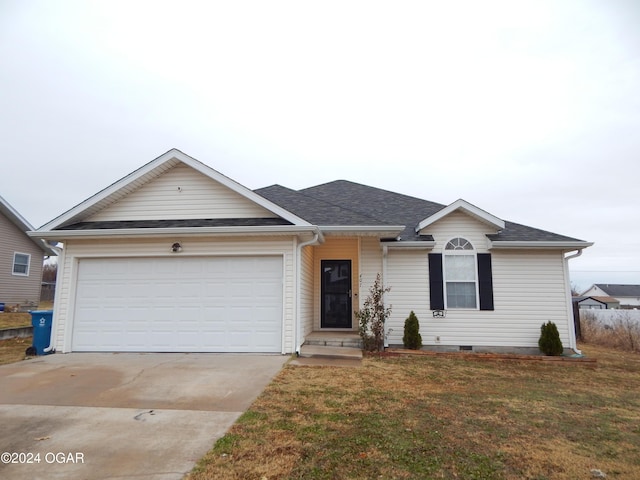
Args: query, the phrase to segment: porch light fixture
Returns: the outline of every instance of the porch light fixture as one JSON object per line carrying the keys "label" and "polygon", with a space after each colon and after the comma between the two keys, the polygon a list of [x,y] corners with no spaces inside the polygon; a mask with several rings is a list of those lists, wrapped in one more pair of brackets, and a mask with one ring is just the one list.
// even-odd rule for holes
{"label": "porch light fixture", "polygon": [[171,247],[171,252],[174,253],[178,253],[182,251],[182,247],[180,243],[179,242],[175,242]]}

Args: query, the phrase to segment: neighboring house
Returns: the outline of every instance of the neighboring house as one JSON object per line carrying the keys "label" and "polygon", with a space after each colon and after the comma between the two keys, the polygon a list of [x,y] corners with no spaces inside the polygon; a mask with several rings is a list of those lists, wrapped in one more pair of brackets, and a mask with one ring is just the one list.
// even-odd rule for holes
{"label": "neighboring house", "polygon": [[572,296],[572,301],[578,304],[578,308],[583,309],[613,309],[620,308],[620,302],[616,299],[612,297],[604,296]]}
{"label": "neighboring house", "polygon": [[44,256],[56,255],[48,244],[41,240],[29,237],[26,232],[34,229],[7,201],[0,197],[0,302],[5,304],[6,309],[17,306],[22,309],[37,306],[39,302]]}
{"label": "neighboring house", "polygon": [[638,308],[640,305],[640,285],[610,284],[595,284],[581,294],[584,296],[607,296],[612,297],[619,301],[620,308]]}
{"label": "neighboring house", "polygon": [[347,181],[337,181],[297,191],[276,185],[252,191],[174,148],[33,232],[33,237],[65,242],[58,270],[52,345],[61,352],[85,351],[273,352],[286,354],[298,351],[311,332],[358,332],[353,312],[362,305],[378,273],[391,290],[385,297],[393,312],[386,326],[388,345],[402,345],[404,321],[412,309],[418,316],[425,349],[536,351],[542,322],[556,322],[565,348],[576,348],[571,306],[568,259],[591,243],[505,221],[461,199],[447,206]]}

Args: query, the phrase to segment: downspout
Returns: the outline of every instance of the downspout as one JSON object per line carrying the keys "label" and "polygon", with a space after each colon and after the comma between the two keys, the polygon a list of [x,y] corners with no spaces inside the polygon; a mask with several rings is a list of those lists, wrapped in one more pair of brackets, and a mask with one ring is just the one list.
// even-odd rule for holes
{"label": "downspout", "polygon": [[316,231],[313,238],[309,241],[303,242],[297,245],[296,264],[296,307],[295,311],[296,319],[295,323],[296,327],[296,344],[295,351],[297,356],[299,356],[302,342],[301,339],[301,317],[300,313],[301,307],[301,290],[300,286],[301,268],[301,259],[302,249],[307,246],[317,243],[320,237],[319,231]]}
{"label": "downspout", "polygon": [[[388,246],[383,244],[382,249],[383,254],[382,261],[382,287],[384,288],[386,280],[387,268],[387,264]],[[383,339],[383,344],[385,348],[389,347],[388,337],[393,329],[389,329],[389,330],[384,332]]]}
{"label": "downspout", "polygon": [[[566,286],[566,290],[568,294],[567,303],[567,310],[573,319],[573,312],[571,296],[571,289],[569,275],[569,260],[578,257],[582,255],[582,248],[574,254],[564,257],[565,280]],[[575,334],[575,318],[573,322],[572,328],[569,328],[569,336],[570,342],[574,351],[579,355],[583,353],[577,349],[577,342]]]}
{"label": "downspout", "polygon": [[[52,323],[50,335],[49,346],[43,349],[43,353],[48,353],[55,352],[54,342],[55,332],[54,323],[52,318]],[[56,252],[59,259],[63,256],[63,248],[57,247],[50,245],[49,247]],[[56,278],[56,296],[58,295],[57,280]],[[60,266],[58,263],[58,275],[60,272]],[[55,301],[54,304],[55,306]]]}

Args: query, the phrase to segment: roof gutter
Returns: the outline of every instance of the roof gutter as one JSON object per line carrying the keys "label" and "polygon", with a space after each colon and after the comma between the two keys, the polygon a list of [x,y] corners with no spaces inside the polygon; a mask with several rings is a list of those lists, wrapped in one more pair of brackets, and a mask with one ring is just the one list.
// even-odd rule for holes
{"label": "roof gutter", "polygon": [[324,234],[350,234],[350,233],[362,235],[366,235],[380,237],[395,238],[405,229],[405,225],[357,225],[353,226],[349,225],[324,225],[319,227]]}
{"label": "roof gutter", "polygon": [[390,242],[381,242],[382,247],[387,249],[420,250],[432,250],[435,246],[436,241],[400,241],[394,242],[388,241]]}
{"label": "roof gutter", "polygon": [[560,249],[569,251],[578,249],[579,250],[592,246],[594,242],[574,241],[495,241],[489,240],[489,249],[529,249],[552,250],[556,250]]}
{"label": "roof gutter", "polygon": [[111,229],[68,230],[30,231],[26,233],[31,237],[43,239],[61,240],[72,238],[92,239],[97,238],[112,238],[153,237],[179,235],[199,236],[204,235],[224,235],[228,236],[237,235],[288,235],[300,233],[316,232],[318,227],[311,225],[278,225],[274,226],[242,226],[220,227],[189,227],[149,228]]}

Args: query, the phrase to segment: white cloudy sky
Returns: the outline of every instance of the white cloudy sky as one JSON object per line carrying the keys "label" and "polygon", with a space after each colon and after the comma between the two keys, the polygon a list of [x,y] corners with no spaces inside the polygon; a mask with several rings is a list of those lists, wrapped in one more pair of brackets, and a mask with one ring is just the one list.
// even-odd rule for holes
{"label": "white cloudy sky", "polygon": [[637,0],[427,1],[240,1],[0,0],[0,194],[36,228],[174,146],[252,189],[276,183],[297,189],[336,179],[346,179],[447,204],[460,197],[504,219],[595,242],[580,258],[571,261],[573,282],[584,289],[592,283],[640,283],[639,200],[640,154],[640,4]]}

